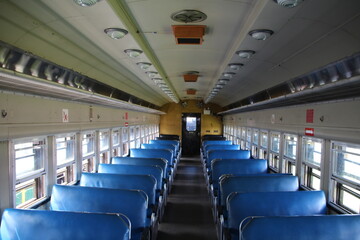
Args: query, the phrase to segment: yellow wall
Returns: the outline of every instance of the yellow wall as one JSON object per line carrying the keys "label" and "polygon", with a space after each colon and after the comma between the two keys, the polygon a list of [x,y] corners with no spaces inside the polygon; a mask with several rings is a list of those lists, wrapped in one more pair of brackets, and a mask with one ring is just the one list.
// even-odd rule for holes
{"label": "yellow wall", "polygon": [[[175,103],[169,103],[163,106],[160,110],[166,113],[165,115],[161,115],[160,120],[160,134],[175,134],[181,136],[182,127],[182,123],[181,119],[182,117],[182,113],[201,113],[201,136],[208,134],[218,135],[222,133],[222,121],[220,116],[213,115],[221,110],[219,106],[212,104],[203,105],[199,101],[193,100],[188,100],[177,104]],[[211,113],[210,115],[204,115],[204,109],[210,109]]]}

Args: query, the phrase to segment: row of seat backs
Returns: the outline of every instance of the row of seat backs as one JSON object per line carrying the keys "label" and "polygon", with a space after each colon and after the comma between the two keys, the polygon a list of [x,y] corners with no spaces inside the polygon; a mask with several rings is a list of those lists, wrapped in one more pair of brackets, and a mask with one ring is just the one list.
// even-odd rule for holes
{"label": "row of seat backs", "polygon": [[17,239],[26,240],[41,239],[64,240],[96,240],[100,239],[105,240],[112,240],[116,239],[121,240],[130,240],[130,222],[128,218],[121,214],[102,214],[90,213],[68,212],[37,210],[7,209],[3,213],[0,230],[0,239],[5,240],[13,240]]}
{"label": "row of seat backs", "polygon": [[249,159],[251,158],[251,154],[250,150],[211,150],[207,152],[207,157],[206,166],[211,172],[212,166],[212,161],[218,159]]}
{"label": "row of seat backs", "polygon": [[166,160],[167,160],[169,166],[173,167],[174,161],[173,151],[172,151],[168,149],[130,149],[130,157],[141,158],[162,158]]}
{"label": "row of seat backs", "polygon": [[161,167],[157,165],[136,165],[122,164],[124,165],[118,164],[99,164],[98,173],[102,173],[121,174],[129,174],[150,175],[154,177],[155,177],[157,183],[156,188],[157,191],[161,191],[161,190],[163,186],[163,171]]}
{"label": "row of seat backs", "polygon": [[211,140],[227,140],[225,139],[227,138],[222,135],[203,135],[202,137],[202,141]]}
{"label": "row of seat backs", "polygon": [[269,192],[292,191],[299,191],[299,181],[298,177],[288,174],[271,174],[268,173],[264,174],[237,175],[224,175],[220,178],[219,183],[218,205],[225,209],[226,204],[226,200],[229,195],[233,192],[242,192],[240,193],[249,192]]}
{"label": "row of seat backs", "polygon": [[180,139],[179,135],[169,134],[160,134],[159,137],[155,138],[161,140],[175,140],[180,141]]}
{"label": "row of seat backs", "polygon": [[231,174],[235,175],[248,174],[260,174],[268,172],[268,164],[267,160],[263,159],[215,159],[212,163],[212,171],[210,176],[211,184],[212,184],[215,192],[219,187],[219,180],[222,175]]}
{"label": "row of seat backs", "polygon": [[179,152],[180,146],[180,141],[176,140],[168,140],[158,139],[154,139],[156,140],[151,140],[150,139],[149,144],[171,144],[176,146],[176,152]]}
{"label": "row of seat backs", "polygon": [[204,151],[204,147],[208,145],[232,145],[232,141],[228,140],[205,140],[203,141],[202,142],[202,148]]}
{"label": "row of seat backs", "polygon": [[111,160],[111,164],[116,165],[116,164],[127,165],[154,165],[159,166],[162,170],[164,174],[164,178],[167,179],[169,178],[168,163],[169,162],[165,159],[161,158],[149,158],[131,157],[113,157]]}
{"label": "row of seat backs", "polygon": [[[244,193],[234,192],[229,195],[227,199],[227,210],[228,214],[227,227],[232,236],[231,239],[238,239],[239,235],[238,230],[241,222],[246,218],[250,216],[306,216],[326,214],[326,199],[323,191],[294,191],[292,192],[252,192]],[[271,231],[269,234],[273,234]]]}
{"label": "row of seat backs", "polygon": [[241,150],[240,145],[232,145],[234,144],[229,145],[213,144],[209,145],[204,146],[204,154],[207,158],[207,153],[212,150]]}
{"label": "row of seat backs", "polygon": [[155,143],[149,143],[147,144],[141,144],[141,149],[168,149],[172,151],[173,153],[173,157],[176,158],[177,158],[177,156],[176,145],[172,144]]}
{"label": "row of seat backs", "polygon": [[141,239],[144,232],[151,226],[147,219],[148,199],[147,195],[143,191],[138,190],[111,189],[107,188],[85,187],[57,185],[53,185],[52,195],[50,203],[50,209],[56,211],[84,212],[97,213],[116,213],[125,215],[131,220],[131,239]]}
{"label": "row of seat backs", "polygon": [[243,224],[240,225],[240,240],[303,240],[307,239],[326,240],[332,239],[341,240],[360,240],[360,215],[328,215],[324,216],[301,216],[263,217],[252,217]]}
{"label": "row of seat backs", "polygon": [[157,182],[155,178],[151,175],[145,175],[123,174],[99,173],[87,173],[83,172],[81,176],[79,185],[82,187],[89,187],[104,188],[119,189],[142,190],[148,196],[148,201],[149,209],[152,209],[156,204],[157,199],[156,198],[156,190]]}

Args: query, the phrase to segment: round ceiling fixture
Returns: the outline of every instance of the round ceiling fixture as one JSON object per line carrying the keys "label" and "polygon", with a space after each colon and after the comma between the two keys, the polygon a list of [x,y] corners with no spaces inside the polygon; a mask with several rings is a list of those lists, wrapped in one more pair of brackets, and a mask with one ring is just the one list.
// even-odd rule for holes
{"label": "round ceiling fixture", "polygon": [[90,6],[94,5],[98,2],[102,0],[74,0],[74,2],[80,6]]}
{"label": "round ceiling fixture", "polygon": [[187,10],[182,10],[174,13],[171,15],[171,19],[178,22],[187,23],[195,23],[204,21],[207,17],[208,16],[204,13],[200,11],[196,10],[192,10],[186,9]]}
{"label": "round ceiling fixture", "polygon": [[136,63],[141,69],[146,70],[152,65],[151,63],[143,62],[139,62],[137,63]]}
{"label": "round ceiling fixture", "polygon": [[244,58],[248,59],[252,57],[253,54],[254,56],[255,52],[256,51],[250,50],[239,50],[241,51],[237,51],[236,53],[240,58]]}
{"label": "round ceiling fixture", "polygon": [[123,51],[129,56],[129,57],[134,58],[138,57],[142,52],[143,54],[143,51],[136,49],[127,49]]}
{"label": "round ceiling fixture", "polygon": [[223,76],[228,78],[232,78],[235,74],[234,72],[225,72],[224,71]]}
{"label": "round ceiling fixture", "polygon": [[238,63],[231,63],[227,65],[229,66],[228,67],[232,70],[239,70],[243,65],[244,67],[244,64]]}
{"label": "round ceiling fixture", "polygon": [[124,29],[118,28],[106,28],[108,29],[104,29],[104,31],[110,38],[115,39],[120,39],[124,37],[124,36],[128,34],[128,31]]}
{"label": "round ceiling fixture", "polygon": [[256,29],[258,30],[253,30],[249,32],[249,35],[257,40],[265,40],[269,38],[274,32],[272,30],[262,29]]}
{"label": "round ceiling fixture", "polygon": [[218,82],[219,84],[223,84],[224,85],[226,84],[231,80],[227,79],[219,79]]}
{"label": "round ceiling fixture", "polygon": [[301,3],[302,2],[304,1],[302,0],[274,0],[276,3],[284,7],[291,8],[295,7]]}
{"label": "round ceiling fixture", "polygon": [[144,72],[151,78],[155,78],[155,77],[158,73],[159,72],[151,71],[146,71],[148,72]]}

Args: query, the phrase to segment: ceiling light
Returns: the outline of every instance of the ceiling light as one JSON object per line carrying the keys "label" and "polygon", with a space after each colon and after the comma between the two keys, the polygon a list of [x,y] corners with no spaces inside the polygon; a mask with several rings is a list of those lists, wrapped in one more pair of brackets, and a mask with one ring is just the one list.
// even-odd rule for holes
{"label": "ceiling light", "polygon": [[75,3],[81,6],[91,6],[95,4],[100,1],[102,0],[74,0]]}
{"label": "ceiling light", "polygon": [[159,72],[151,71],[146,71],[148,72],[144,72],[151,78],[154,78],[158,73]]}
{"label": "ceiling light", "polygon": [[274,32],[272,30],[262,29],[256,29],[258,30],[253,30],[249,32],[249,35],[257,40],[265,40],[271,36]]}
{"label": "ceiling light", "polygon": [[124,37],[124,36],[128,34],[128,31],[124,29],[118,28],[108,28],[104,29],[104,31],[110,38],[115,39],[120,39]]}
{"label": "ceiling light", "polygon": [[225,86],[222,84],[216,84],[216,88],[219,89],[221,89]]}
{"label": "ceiling light", "polygon": [[232,78],[235,74],[234,72],[225,72],[224,71],[223,76],[228,78]]}
{"label": "ceiling light", "polygon": [[155,82],[153,83],[159,84],[160,83],[164,83],[163,79],[161,78],[153,78],[151,79]]}
{"label": "ceiling light", "polygon": [[127,49],[123,51],[129,56],[129,57],[134,58],[138,57],[142,52],[143,54],[143,51],[136,49]]}
{"label": "ceiling light", "polygon": [[219,79],[218,82],[220,84],[224,84],[225,85],[226,84],[231,80],[227,79]]}
{"label": "ceiling light", "polygon": [[233,70],[238,70],[245,64],[235,63],[230,63],[229,65],[228,63],[229,68]]}
{"label": "ceiling light", "polygon": [[247,59],[251,57],[252,57],[253,54],[255,54],[255,51],[251,50],[239,50],[241,51],[237,51],[236,53],[239,57],[243,58],[247,58]]}
{"label": "ceiling light", "polygon": [[143,62],[138,62],[137,64],[141,69],[146,70],[152,65],[151,63]]}
{"label": "ceiling light", "polygon": [[276,3],[284,7],[291,8],[295,7],[302,2],[304,1],[302,0],[274,0]]}

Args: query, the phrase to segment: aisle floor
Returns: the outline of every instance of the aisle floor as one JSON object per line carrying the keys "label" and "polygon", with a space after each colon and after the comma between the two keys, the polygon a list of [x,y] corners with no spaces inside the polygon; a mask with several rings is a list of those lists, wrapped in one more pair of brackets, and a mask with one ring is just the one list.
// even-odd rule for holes
{"label": "aisle floor", "polygon": [[183,157],[179,163],[171,193],[168,198],[168,202],[165,211],[163,221],[160,225],[157,240],[217,240],[215,226],[213,221],[210,202],[208,196],[199,156],[194,157]]}

